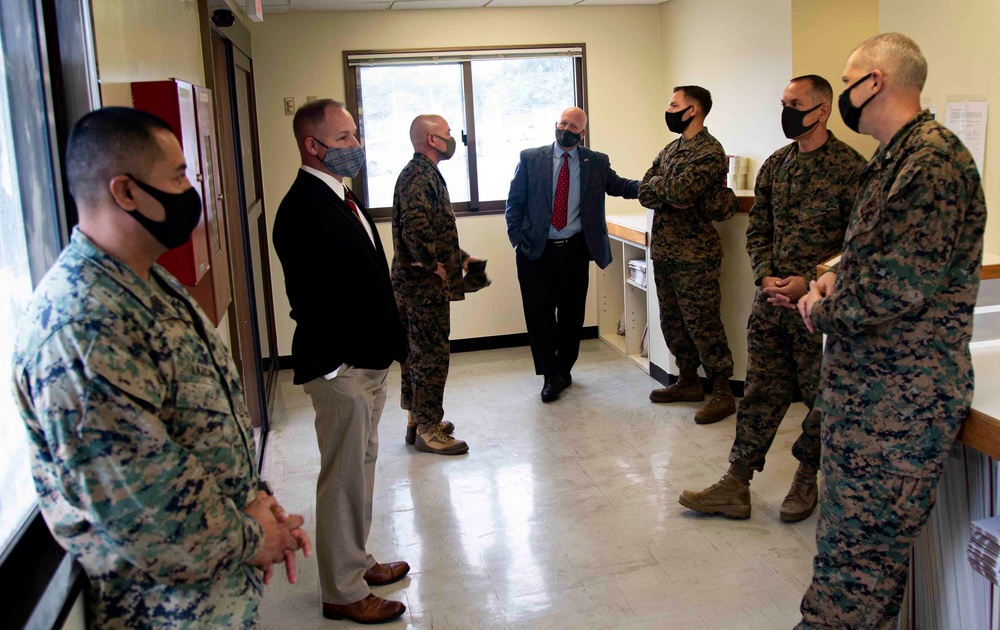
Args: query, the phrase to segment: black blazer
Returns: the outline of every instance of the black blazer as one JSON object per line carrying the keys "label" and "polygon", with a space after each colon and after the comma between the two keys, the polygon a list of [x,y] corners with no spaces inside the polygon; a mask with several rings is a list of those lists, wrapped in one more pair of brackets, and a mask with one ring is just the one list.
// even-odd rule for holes
{"label": "black blazer", "polygon": [[392,289],[386,257],[373,220],[364,207],[358,205],[374,236],[374,245],[350,209],[324,181],[300,169],[297,178],[280,204],[274,222],[272,240],[283,269],[292,318],[296,323],[292,346],[295,384],[302,384],[329,373],[343,364],[369,369],[382,369],[406,357],[406,338],[401,325]]}

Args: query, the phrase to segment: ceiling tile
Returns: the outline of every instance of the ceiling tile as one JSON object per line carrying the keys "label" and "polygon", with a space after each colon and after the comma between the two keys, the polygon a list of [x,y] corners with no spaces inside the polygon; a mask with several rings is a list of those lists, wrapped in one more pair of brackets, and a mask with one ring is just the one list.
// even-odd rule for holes
{"label": "ceiling tile", "polygon": [[491,0],[486,6],[489,8],[512,7],[547,6],[569,6],[577,4],[581,0]]}

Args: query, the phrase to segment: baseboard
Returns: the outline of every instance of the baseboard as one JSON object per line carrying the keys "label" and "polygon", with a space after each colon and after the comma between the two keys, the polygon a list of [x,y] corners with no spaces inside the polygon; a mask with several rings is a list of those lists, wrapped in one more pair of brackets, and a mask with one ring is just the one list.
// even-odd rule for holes
{"label": "baseboard", "polygon": [[[451,353],[457,353],[529,346],[529,341],[527,333],[517,333],[515,334],[501,335],[454,340],[450,342]],[[581,339],[596,339],[598,335],[598,326],[583,327]]]}
{"label": "baseboard", "polygon": [[[501,335],[454,340],[450,342],[451,353],[458,353],[528,346],[529,342],[527,333],[518,333],[514,334]],[[278,368],[282,370],[294,369],[294,361],[292,355],[283,355],[278,358]],[[589,326],[582,328],[581,339],[598,339],[598,326]],[[262,358],[262,366],[265,372],[270,368],[271,358]]]}
{"label": "baseboard", "polygon": [[[650,376],[666,387],[671,385],[678,380],[678,376],[668,373],[662,368],[654,363],[650,362]],[[735,397],[743,397],[744,392],[745,382],[741,380],[730,379],[729,383]],[[712,384],[710,380],[704,377],[700,377],[705,393],[708,394],[712,392]]]}

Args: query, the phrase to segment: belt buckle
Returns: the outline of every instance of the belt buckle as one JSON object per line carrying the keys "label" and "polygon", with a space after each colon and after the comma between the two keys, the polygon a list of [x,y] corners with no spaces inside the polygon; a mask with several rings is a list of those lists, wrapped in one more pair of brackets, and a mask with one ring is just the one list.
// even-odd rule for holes
{"label": "belt buckle", "polygon": [[561,247],[565,245],[571,240],[567,238],[565,239],[554,240],[550,241],[553,247]]}

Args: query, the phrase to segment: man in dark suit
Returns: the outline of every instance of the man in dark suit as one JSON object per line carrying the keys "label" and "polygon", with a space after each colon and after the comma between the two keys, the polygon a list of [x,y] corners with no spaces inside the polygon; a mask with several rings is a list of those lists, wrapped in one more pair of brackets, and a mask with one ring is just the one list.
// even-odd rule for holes
{"label": "man in dark suit", "polygon": [[347,618],[360,623],[376,623],[397,618],[406,610],[402,603],[378,598],[369,588],[401,579],[410,569],[405,562],[380,564],[365,550],[371,521],[374,478],[378,447],[378,425],[385,401],[387,371],[392,362],[405,359],[405,337],[397,312],[384,251],[372,218],[341,181],[356,174],[364,162],[364,152],[355,136],[356,122],[340,103],[325,98],[305,104],[296,114],[292,125],[303,165],[277,212],[273,230],[273,243],[284,270],[286,289],[296,326],[292,347],[295,384],[302,384],[312,399],[321,460],[316,497],[316,539],[324,617],[335,619]]}
{"label": "man in dark suit", "polygon": [[572,383],[571,370],[578,356],[589,281],[589,262],[593,259],[603,270],[612,260],[605,216],[605,194],[631,199],[637,198],[639,182],[619,177],[610,166],[609,156],[578,145],[586,134],[587,115],[581,108],[571,107],[563,112],[556,126],[554,144],[522,151],[507,200],[506,215],[509,239],[516,252],[516,261],[525,317],[536,373],[545,377],[541,397],[543,402],[552,402]]}

